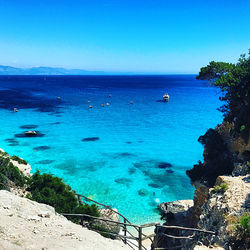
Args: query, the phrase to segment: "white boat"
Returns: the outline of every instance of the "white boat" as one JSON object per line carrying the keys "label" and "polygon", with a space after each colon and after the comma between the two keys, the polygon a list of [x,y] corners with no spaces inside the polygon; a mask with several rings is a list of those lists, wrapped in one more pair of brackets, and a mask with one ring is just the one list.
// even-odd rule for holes
{"label": "white boat", "polygon": [[163,96],[163,101],[165,102],[169,101],[170,97],[169,94],[165,93]]}

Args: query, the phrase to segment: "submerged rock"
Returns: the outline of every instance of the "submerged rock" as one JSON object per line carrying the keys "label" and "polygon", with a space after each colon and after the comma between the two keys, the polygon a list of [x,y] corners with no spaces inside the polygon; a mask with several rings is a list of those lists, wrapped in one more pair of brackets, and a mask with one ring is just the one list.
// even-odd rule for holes
{"label": "submerged rock", "polygon": [[145,189],[140,189],[139,191],[138,189],[138,194],[141,196],[147,196],[149,193],[149,191]]}
{"label": "submerged rock", "polygon": [[126,152],[122,152],[124,153],[117,153],[112,156],[112,157],[116,159],[116,158],[125,157],[135,157],[136,155],[132,153]]}
{"label": "submerged rock", "polygon": [[162,169],[171,168],[172,166],[173,165],[167,162],[162,162],[158,164],[158,168]]}
{"label": "submerged rock", "polygon": [[115,179],[115,182],[119,184],[127,185],[128,186],[132,181],[130,179],[126,178],[117,178],[119,179]]}
{"label": "submerged rock", "polygon": [[4,140],[10,143],[17,142],[17,140],[13,138],[9,138],[7,139]]}
{"label": "submerged rock", "polygon": [[37,125],[23,125],[19,127],[22,129],[35,129],[39,126]]}
{"label": "submerged rock", "polygon": [[166,170],[166,173],[170,173],[170,174],[175,172],[172,170]]}
{"label": "submerged rock", "polygon": [[60,122],[52,122],[54,123],[50,123],[50,125],[58,125],[62,123]]}
{"label": "submerged rock", "polygon": [[41,151],[50,149],[50,147],[48,146],[40,146],[32,148],[36,151]]}
{"label": "submerged rock", "polygon": [[148,186],[155,188],[161,188],[163,186],[156,183],[149,183]]}
{"label": "submerged rock", "polygon": [[16,139],[12,138],[8,139],[6,139],[4,140],[9,143],[7,144],[10,146],[18,146],[19,144],[19,143]]}
{"label": "submerged rock", "polygon": [[134,168],[129,168],[128,173],[131,175],[135,173],[136,171],[136,169]]}
{"label": "submerged rock", "polygon": [[96,141],[100,139],[99,137],[86,137],[88,138],[83,138],[82,140],[83,142]]}
{"label": "submerged rock", "polygon": [[38,161],[37,164],[49,164],[54,162],[54,160],[40,160],[42,161]]}

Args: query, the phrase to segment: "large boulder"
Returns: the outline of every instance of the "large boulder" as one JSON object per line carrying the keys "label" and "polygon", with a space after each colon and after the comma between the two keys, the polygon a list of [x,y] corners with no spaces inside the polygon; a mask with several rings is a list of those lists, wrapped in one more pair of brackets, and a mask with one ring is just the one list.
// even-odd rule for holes
{"label": "large boulder", "polygon": [[[95,223],[95,225],[99,226],[100,228],[112,233],[117,234],[120,232],[121,226],[115,223],[102,221],[100,220],[96,220]],[[99,209],[100,217],[105,219],[110,220],[117,222],[120,222],[119,217],[120,216],[116,213],[117,211],[117,209]]]}
{"label": "large boulder", "polygon": [[193,200],[176,200],[178,201],[168,202],[159,203],[158,208],[163,218],[165,218],[170,221],[170,220],[174,220],[176,224],[176,226],[180,222],[186,219],[187,216],[189,215],[194,204]]}

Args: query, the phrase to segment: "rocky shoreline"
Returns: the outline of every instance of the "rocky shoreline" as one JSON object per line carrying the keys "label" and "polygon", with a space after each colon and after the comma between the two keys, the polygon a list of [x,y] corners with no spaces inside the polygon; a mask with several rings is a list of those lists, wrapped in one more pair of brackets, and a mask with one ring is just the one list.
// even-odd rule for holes
{"label": "rocky shoreline", "polygon": [[[156,247],[164,247],[168,246],[174,249],[206,249],[206,247],[217,249],[224,249],[228,250],[235,249],[244,250],[250,248],[250,236],[249,227],[250,203],[250,166],[249,159],[246,152],[250,152],[250,140],[244,142],[240,139],[234,139],[230,134],[228,128],[229,124],[226,121],[215,129],[222,138],[226,146],[224,152],[218,152],[226,158],[232,157],[233,161],[233,167],[231,174],[218,176],[214,185],[210,186],[205,182],[197,180],[192,182],[195,189],[194,200],[184,200],[162,203],[157,206],[162,216],[166,221],[164,225],[172,226],[172,225],[185,227],[198,228],[215,232],[215,235],[203,234],[197,234],[191,239],[175,239],[162,236],[162,234],[174,235],[178,237],[190,237],[192,233],[184,230],[168,229],[165,228],[158,231],[155,240]],[[210,162],[207,153],[207,149],[205,145],[204,152],[204,161]],[[244,216],[246,220],[244,229],[240,223]]]}

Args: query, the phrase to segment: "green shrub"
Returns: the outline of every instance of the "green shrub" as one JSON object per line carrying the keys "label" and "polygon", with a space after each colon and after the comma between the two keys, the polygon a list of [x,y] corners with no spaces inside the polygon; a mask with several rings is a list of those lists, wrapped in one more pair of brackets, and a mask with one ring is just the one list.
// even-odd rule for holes
{"label": "green shrub", "polygon": [[240,132],[244,131],[246,128],[246,126],[245,125],[241,125],[240,130]]}
{"label": "green shrub", "polygon": [[27,165],[28,163],[26,161],[15,155],[14,154],[11,158],[11,159],[16,161],[20,164],[22,164]]}
{"label": "green shrub", "polygon": [[250,174],[250,163],[248,161],[247,166],[247,173]]}
{"label": "green shrub", "polygon": [[239,218],[237,220],[235,228],[235,238],[234,236],[232,240],[234,247],[234,249],[249,249],[250,241],[250,213],[245,213]]}
{"label": "green shrub", "polygon": [[[71,191],[71,187],[67,185],[63,182],[61,178],[55,177],[50,174],[42,174],[38,171],[29,179],[29,186],[27,190],[31,192],[32,200],[43,203],[53,206],[58,213],[78,213],[91,215],[97,217],[99,216],[98,207],[95,205],[91,205],[86,204],[82,205],[79,204],[74,192]],[[70,218],[73,222],[80,223],[80,219],[71,217]]]}
{"label": "green shrub", "polygon": [[8,156],[8,153],[0,151],[0,155],[3,156]]}
{"label": "green shrub", "polygon": [[9,184],[8,186],[9,181],[7,177],[5,175],[1,174],[0,175],[0,190],[9,190]]}
{"label": "green shrub", "polygon": [[243,234],[248,234],[250,237],[250,214],[244,214],[246,215],[242,215],[239,220],[241,231],[242,229]]}
{"label": "green shrub", "polygon": [[215,185],[213,191],[212,189],[212,193],[224,193],[228,188],[228,184],[226,183],[222,183],[219,185]]}
{"label": "green shrub", "polygon": [[15,185],[23,187],[26,182],[26,178],[22,172],[16,167],[11,163],[9,158],[1,157],[0,158],[0,174],[9,180],[15,183]]}

